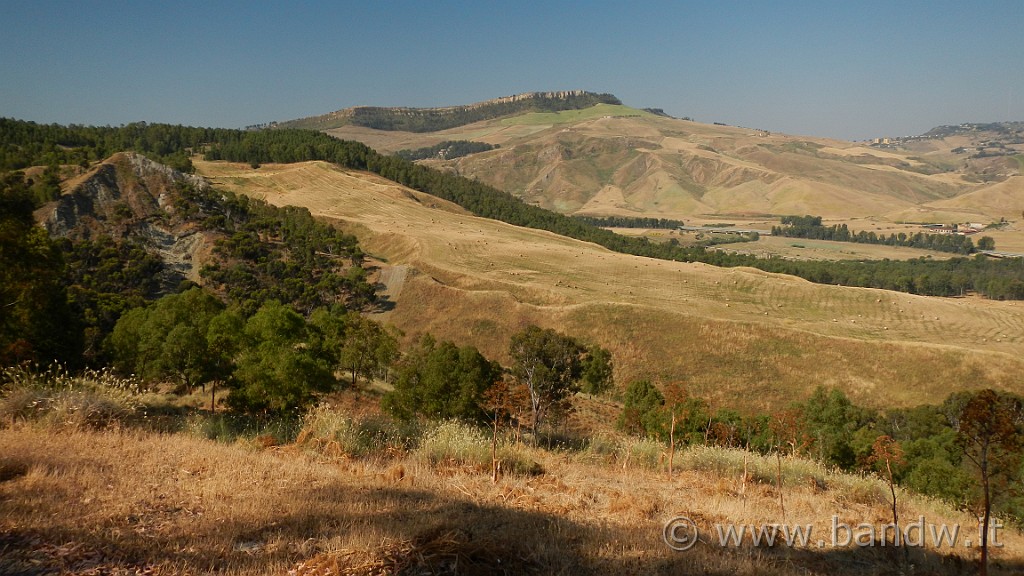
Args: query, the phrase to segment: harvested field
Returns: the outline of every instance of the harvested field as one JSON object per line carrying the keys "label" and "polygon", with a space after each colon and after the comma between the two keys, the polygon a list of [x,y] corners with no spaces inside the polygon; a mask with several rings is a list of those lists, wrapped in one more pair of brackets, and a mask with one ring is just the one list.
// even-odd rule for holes
{"label": "harvested field", "polygon": [[530,322],[563,329],[613,350],[619,383],[641,376],[688,380],[696,391],[738,407],[756,408],[784,405],[823,383],[843,387],[854,400],[878,407],[939,401],[952,391],[990,386],[1024,392],[1018,375],[1024,367],[1024,305],[971,298],[931,298],[877,290],[812,284],[796,278],[753,270],[661,261],[618,254],[587,243],[468,215],[459,207],[363,173],[346,171],[325,163],[264,166],[257,170],[238,164],[197,162],[200,172],[222,187],[266,199],[275,204],[301,205],[357,234],[366,250],[390,264],[409,267],[397,304],[387,319],[411,338],[422,331],[476,347],[502,361],[510,335]]}

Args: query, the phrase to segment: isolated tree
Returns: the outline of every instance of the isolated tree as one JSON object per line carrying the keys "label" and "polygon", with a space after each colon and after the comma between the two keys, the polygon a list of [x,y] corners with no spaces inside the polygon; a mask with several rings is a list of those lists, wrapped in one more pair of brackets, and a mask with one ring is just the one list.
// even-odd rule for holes
{"label": "isolated tree", "polygon": [[987,575],[988,553],[988,540],[991,512],[994,496],[992,488],[996,481],[1008,482],[1020,473],[1022,437],[1022,422],[1024,415],[1021,399],[989,389],[985,389],[961,398],[963,402],[961,411],[954,418],[953,424],[958,433],[958,438],[966,456],[979,472],[983,515],[982,520],[980,572],[983,576]]}
{"label": "isolated tree", "polygon": [[769,428],[771,432],[773,449],[778,453],[787,453],[799,456],[812,442],[806,431],[806,420],[804,407],[797,405],[773,413],[769,421]]}
{"label": "isolated tree", "polygon": [[687,415],[689,395],[685,386],[680,382],[673,382],[665,386],[664,393],[665,402],[664,405],[665,410],[668,414],[669,424],[669,432],[668,441],[669,445],[668,466],[668,476],[671,480],[674,464],[674,455],[676,443],[676,430],[678,421]]}
{"label": "isolated tree", "polygon": [[977,244],[977,248],[980,250],[995,250],[995,241],[992,237],[988,236],[984,236],[979,238]]}
{"label": "isolated tree", "polygon": [[904,453],[900,444],[888,435],[879,435],[872,446],[872,452],[867,461],[870,466],[883,473],[890,489],[892,500],[892,509],[894,530],[895,546],[901,546],[901,532],[899,526],[897,506],[897,497],[895,489],[894,469],[904,463]]}
{"label": "isolated tree", "polygon": [[777,462],[777,488],[779,496],[780,510],[784,520],[785,516],[784,500],[782,486],[782,467],[781,460],[783,452],[787,451],[791,454],[798,454],[812,442],[806,432],[806,420],[804,408],[796,406],[776,412],[771,418],[769,425],[772,435],[772,443]]}
{"label": "isolated tree", "polygon": [[[530,405],[529,394],[525,387],[508,377],[498,378],[484,393],[481,405],[486,411],[492,427],[492,443],[491,447],[492,465],[492,481],[497,482],[500,472],[500,462],[497,456],[497,445],[499,429],[503,425],[510,425],[514,422],[521,422],[523,415]],[[519,437],[518,431],[516,435],[517,441]]]}
{"label": "isolated tree", "polygon": [[582,379],[582,392],[594,395],[600,395],[612,388],[614,384],[612,358],[609,351],[599,346],[592,346],[583,360]]}
{"label": "isolated tree", "polygon": [[531,325],[521,332],[513,336],[510,343],[510,354],[512,361],[510,372],[529,391],[531,406],[531,430],[536,436],[539,426],[550,412],[563,410],[570,396],[578,391],[582,368],[582,362],[586,349],[572,338],[551,329],[544,329]]}

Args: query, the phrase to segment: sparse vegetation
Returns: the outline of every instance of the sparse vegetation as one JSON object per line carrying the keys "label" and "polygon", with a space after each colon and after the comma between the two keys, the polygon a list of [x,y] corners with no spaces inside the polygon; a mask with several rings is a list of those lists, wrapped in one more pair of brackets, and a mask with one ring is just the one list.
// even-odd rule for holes
{"label": "sparse vegetation", "polygon": [[[0,307],[14,311],[0,325],[0,572],[141,573],[526,573],[793,572],[833,574],[893,571],[891,557],[856,548],[774,550],[738,542],[736,551],[701,544],[689,555],[673,554],[660,543],[664,517],[687,514],[708,534],[724,522],[819,522],[907,518],[923,513],[972,525],[966,510],[984,518],[980,562],[988,570],[988,525],[994,513],[1013,525],[1007,550],[992,550],[994,570],[1019,571],[1024,502],[1011,489],[1021,480],[1022,398],[1009,391],[954,392],[943,404],[909,409],[859,406],[844,390],[878,398],[875,379],[890,380],[919,402],[925,391],[904,389],[926,382],[943,391],[984,382],[989,370],[1017,374],[1011,355],[958,356],[932,347],[870,342],[882,333],[863,330],[865,312],[889,323],[923,300],[807,285],[753,271],[723,271],[619,256],[551,233],[533,246],[514,228],[516,256],[488,246],[487,221],[465,215],[467,210],[666,260],[715,261],[708,251],[623,239],[586,223],[529,207],[491,188],[308,133],[204,132],[211,157],[238,154],[253,177],[273,178],[280,159],[322,158],[397,179],[436,198],[401,188],[401,194],[451,226],[446,250],[426,241],[410,249],[393,231],[419,225],[389,214],[386,237],[367,235],[384,257],[405,251],[421,272],[408,281],[417,299],[401,305],[429,312],[442,303],[454,317],[473,295],[482,309],[504,296],[506,305],[475,314],[468,336],[436,341],[437,317],[416,325],[416,345],[361,312],[417,315],[377,305],[376,287],[395,280],[368,265],[356,239],[320,222],[306,208],[281,208],[223,190],[180,184],[160,192],[160,210],[141,216],[138,199],[129,196],[89,223],[97,233],[67,234],[62,251],[32,223],[32,207],[54,197],[53,169],[36,185],[17,172],[4,178],[0,234],[4,249]],[[896,282],[915,272],[907,290],[941,294],[952,280],[993,297],[1013,297],[1021,280],[1012,267],[978,259],[953,262],[799,266],[793,269],[822,283]],[[159,224],[211,239],[199,279],[168,287],[164,254],[130,232]],[[943,343],[971,329],[1001,342],[1019,317],[995,302],[984,319],[958,300],[942,310],[968,308],[930,339]],[[79,132],[90,148],[134,134],[154,137],[169,158],[184,158],[192,129],[140,126]],[[907,549],[903,567],[928,573],[959,573],[974,550]],[[17,143],[4,149],[4,163],[77,156],[87,166],[89,151]],[[785,331],[734,316],[733,303],[764,316],[777,313],[782,301],[795,307]],[[76,131],[5,123],[17,140],[35,134],[75,138]],[[802,331],[841,310],[850,326],[823,334]],[[24,362],[52,352],[73,367],[41,369]],[[846,375],[810,391],[812,376],[825,370]],[[785,148],[793,156],[825,154],[809,142]],[[488,270],[473,276],[459,271],[485,253]],[[540,289],[541,266],[555,270],[559,280]],[[382,194],[373,203],[389,211],[401,200]],[[656,306],[633,294],[641,288],[665,300]],[[112,362],[119,372],[78,368]],[[581,406],[593,411],[585,424],[575,412]],[[122,165],[123,178],[148,179]],[[764,400],[771,394],[786,398],[786,407]],[[907,358],[882,363],[878,352]],[[738,391],[761,405],[729,398]],[[614,292],[615,305],[594,304]],[[720,257],[730,266],[751,260]],[[619,410],[619,434],[609,429]],[[520,442],[524,426],[535,442]]]}
{"label": "sparse vegetation", "polygon": [[467,141],[445,141],[436,145],[412,150],[399,150],[396,155],[406,160],[413,161],[431,159],[451,160],[476,153],[492,150],[495,146],[487,143]]}

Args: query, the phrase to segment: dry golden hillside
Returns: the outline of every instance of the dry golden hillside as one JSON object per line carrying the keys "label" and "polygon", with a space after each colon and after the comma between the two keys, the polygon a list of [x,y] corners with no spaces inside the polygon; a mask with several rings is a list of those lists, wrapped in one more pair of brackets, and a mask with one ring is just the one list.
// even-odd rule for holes
{"label": "dry golden hillside", "polygon": [[971,159],[969,153],[953,154],[953,149],[979,143],[988,133],[908,140],[884,148],[863,143],[776,134],[748,128],[705,124],[658,116],[624,106],[600,104],[591,108],[557,113],[535,113],[487,121],[438,132],[417,133],[376,130],[347,126],[327,131],[336,137],[361,141],[383,152],[432,146],[447,140],[470,140],[497,145],[497,149],[452,160],[426,161],[520,196],[525,200],[560,212],[599,215],[635,215],[677,218],[756,215],[815,214],[830,218],[876,217],[891,221],[909,217],[914,221],[993,221],[1020,217],[1024,186],[1019,180],[1021,155]]}
{"label": "dry golden hillside", "polygon": [[799,279],[748,269],[728,269],[620,255],[587,243],[472,216],[454,206],[371,175],[343,170],[325,163],[264,166],[256,170],[240,164],[197,162],[198,171],[219,187],[267,199],[270,203],[303,206],[357,234],[366,250],[381,260],[378,278],[395,307],[382,316],[412,339],[421,332],[479,347],[488,356],[504,361],[510,335],[530,323],[557,328],[612,350],[619,383],[645,377],[665,381],[680,379],[715,405],[765,411],[804,397],[818,385],[841,387],[855,402],[876,407],[938,402],[953,391],[987,386],[1024,392],[1019,374],[1024,366],[1024,308],[1017,303],[988,301],[972,298],[940,299],[874,290],[812,284]]}

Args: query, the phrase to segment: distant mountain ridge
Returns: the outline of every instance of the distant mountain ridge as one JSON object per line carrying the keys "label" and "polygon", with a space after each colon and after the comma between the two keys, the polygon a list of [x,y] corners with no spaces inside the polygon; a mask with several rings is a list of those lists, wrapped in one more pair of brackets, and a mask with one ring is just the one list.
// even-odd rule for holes
{"label": "distant mountain ridge", "polygon": [[602,103],[620,105],[621,101],[612,94],[591,92],[580,90],[563,91],[533,92],[501,97],[467,105],[436,108],[420,108],[361,106],[344,109],[322,115],[287,121],[271,123],[269,128],[303,128],[323,131],[350,125],[388,131],[405,131],[417,133],[431,132],[453,128],[476,122],[531,112],[550,112],[583,109]]}

